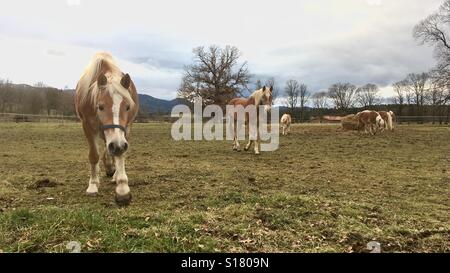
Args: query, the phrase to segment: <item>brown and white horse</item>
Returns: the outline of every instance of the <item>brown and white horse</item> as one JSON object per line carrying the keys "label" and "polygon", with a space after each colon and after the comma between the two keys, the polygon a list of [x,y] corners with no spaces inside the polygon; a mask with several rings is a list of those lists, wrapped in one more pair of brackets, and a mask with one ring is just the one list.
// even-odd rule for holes
{"label": "brown and white horse", "polygon": [[284,114],[281,119],[280,122],[282,129],[282,133],[283,135],[287,135],[290,131],[290,127],[292,120],[291,115],[289,114]]}
{"label": "brown and white horse", "polygon": [[392,126],[391,130],[393,131],[394,129],[394,125],[396,122],[397,121],[395,113],[392,111],[387,112],[391,115],[392,121]]}
{"label": "brown and white horse", "polygon": [[369,134],[373,135],[379,130],[384,127],[384,121],[378,112],[374,111],[366,110],[361,112],[357,113],[358,126],[356,127],[359,128],[364,127],[366,133],[371,133]]}
{"label": "brown and white horse", "polygon": [[386,129],[390,131],[393,131],[393,119],[391,113],[393,111],[388,112],[384,111],[380,111],[378,112],[383,119],[384,121],[384,125],[382,129]]}
{"label": "brown and white horse", "polygon": [[[249,142],[245,147],[245,151],[249,150],[254,141],[255,143],[254,150],[256,154],[260,154],[260,149],[259,120],[259,106],[263,105],[266,112],[270,111],[272,103],[272,99],[273,87],[268,88],[265,86],[260,89],[253,92],[249,98],[235,98],[229,101],[227,105],[236,106],[241,106],[246,107],[252,105],[256,107],[256,140],[252,140],[249,135]],[[233,113],[234,117],[232,118],[234,122],[233,135],[233,150],[240,151],[240,145],[238,139],[238,125],[239,125],[237,113]],[[249,114],[245,114],[245,123],[248,125]]]}
{"label": "brown and white horse", "polygon": [[131,200],[131,195],[127,175],[125,171],[125,154],[129,147],[129,140],[131,125],[135,118],[138,111],[138,95],[134,84],[128,74],[122,73],[109,53],[97,53],[82,75],[77,85],[75,97],[75,107],[77,114],[81,121],[85,136],[89,145],[90,176],[89,185],[86,191],[88,195],[97,195],[100,182],[99,175],[100,171],[99,162],[100,146],[106,145],[103,155],[103,162],[108,176],[112,176],[117,185],[115,191],[117,205],[128,205]]}

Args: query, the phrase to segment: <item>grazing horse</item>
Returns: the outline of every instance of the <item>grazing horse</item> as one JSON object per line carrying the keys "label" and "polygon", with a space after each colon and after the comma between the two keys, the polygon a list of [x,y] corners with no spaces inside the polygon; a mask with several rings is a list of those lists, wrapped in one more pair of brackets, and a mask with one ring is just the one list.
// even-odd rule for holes
{"label": "grazing horse", "polygon": [[358,124],[357,128],[364,127],[366,133],[371,133],[369,134],[374,135],[377,131],[383,127],[384,127],[384,121],[378,112],[374,111],[365,110],[365,111],[360,112],[355,116],[357,116]]}
{"label": "grazing horse", "polygon": [[88,195],[97,195],[100,181],[99,176],[99,160],[100,146],[106,145],[102,158],[106,171],[107,176],[112,177],[116,183],[115,196],[116,203],[120,205],[128,205],[131,201],[131,195],[125,168],[125,154],[129,147],[129,140],[131,125],[137,115],[139,102],[136,88],[129,75],[122,73],[109,53],[97,53],[92,60],[81,77],[77,85],[75,97],[75,107],[77,115],[81,121],[85,136],[89,145],[90,176],[89,185],[86,191]]}
{"label": "grazing horse", "polygon": [[346,116],[341,119],[341,127],[337,129],[343,131],[359,131],[363,129],[364,129],[362,124],[358,122],[358,116],[354,114],[351,114]]}
{"label": "grazing horse", "polygon": [[284,114],[281,119],[280,121],[283,131],[282,129],[282,134],[285,135],[287,135],[290,131],[290,127],[292,120],[291,115],[289,114]]}
{"label": "grazing horse", "polygon": [[[245,151],[249,150],[254,141],[256,146],[254,148],[255,154],[260,154],[260,149],[259,120],[259,106],[264,105],[264,110],[269,113],[272,103],[272,98],[273,87],[268,88],[265,86],[260,89],[253,92],[249,98],[235,98],[229,101],[227,105],[236,106],[243,106],[244,108],[253,104],[256,108],[256,140],[251,140],[249,135],[249,142],[245,147]],[[238,139],[238,115],[234,111],[232,119],[234,123],[233,134],[233,150],[240,151],[240,145]],[[245,117],[245,122],[248,126],[249,122],[249,116],[246,112]]]}
{"label": "grazing horse", "polygon": [[383,130],[386,129],[390,131],[393,131],[393,122],[391,112],[381,111],[378,112],[384,121],[384,126],[382,128]]}
{"label": "grazing horse", "polygon": [[394,122],[395,124],[397,120],[396,117],[395,113],[393,111],[389,111],[390,116],[391,114],[392,120],[392,132],[394,129]]}

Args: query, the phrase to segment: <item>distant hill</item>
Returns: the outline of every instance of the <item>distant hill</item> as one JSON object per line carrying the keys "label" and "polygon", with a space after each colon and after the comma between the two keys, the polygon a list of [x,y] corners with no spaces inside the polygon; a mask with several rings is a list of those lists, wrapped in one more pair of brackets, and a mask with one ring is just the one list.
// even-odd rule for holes
{"label": "distant hill", "polygon": [[149,95],[141,94],[139,94],[139,100],[141,111],[147,111],[151,113],[168,114],[169,114],[174,106],[181,104],[189,105],[190,103],[186,100],[181,98],[177,98],[172,100],[165,100],[156,98]]}

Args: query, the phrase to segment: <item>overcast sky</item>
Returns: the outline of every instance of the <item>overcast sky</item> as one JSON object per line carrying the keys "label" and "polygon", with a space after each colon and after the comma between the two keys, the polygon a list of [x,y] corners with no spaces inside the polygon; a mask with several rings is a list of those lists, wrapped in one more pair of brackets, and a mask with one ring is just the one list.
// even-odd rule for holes
{"label": "overcast sky", "polygon": [[405,77],[407,73],[425,71],[433,66],[432,49],[419,45],[412,37],[412,29],[416,23],[437,9],[443,0],[284,0],[254,1],[232,0],[223,1],[201,0],[128,1],[78,0],[2,0],[0,15],[0,78],[7,78],[16,83],[32,84],[40,81],[58,88],[74,88],[84,68],[96,51],[110,51],[118,61],[123,71],[130,73],[138,88],[139,92],[166,99],[175,98],[184,66],[191,62],[193,47],[212,44],[237,46],[242,52],[242,59],[247,61],[253,79],[274,76],[281,90],[288,78],[296,79],[308,85],[311,91],[326,89],[333,83],[341,81],[360,85],[371,82],[382,86],[382,95],[389,97],[392,83]]}

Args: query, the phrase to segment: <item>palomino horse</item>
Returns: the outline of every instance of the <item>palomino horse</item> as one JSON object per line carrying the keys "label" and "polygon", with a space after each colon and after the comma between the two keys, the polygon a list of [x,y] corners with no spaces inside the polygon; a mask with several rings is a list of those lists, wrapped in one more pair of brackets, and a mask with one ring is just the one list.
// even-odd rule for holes
{"label": "palomino horse", "polygon": [[391,114],[392,120],[392,130],[394,130],[394,125],[396,122],[397,121],[395,113],[393,111],[389,111],[390,116]]}
{"label": "palomino horse", "polygon": [[384,121],[384,125],[382,129],[386,129],[390,131],[393,131],[393,119],[391,113],[393,111],[388,112],[384,111],[380,111],[378,112]]}
{"label": "palomino horse", "polygon": [[282,128],[282,133],[283,135],[287,135],[290,131],[290,127],[292,120],[292,119],[290,114],[284,114],[281,119],[280,121]]}
{"label": "palomino horse", "polygon": [[[228,105],[237,106],[243,106],[244,108],[253,104],[256,108],[256,140],[251,140],[249,135],[249,142],[245,147],[245,151],[249,150],[253,142],[255,142],[255,146],[254,148],[255,154],[260,154],[260,149],[259,120],[259,106],[264,105],[264,110],[269,113],[272,103],[272,97],[273,87],[268,88],[265,86],[260,89],[253,92],[249,98],[235,98],[229,101]],[[240,151],[240,145],[238,139],[238,123],[239,125],[237,113],[234,113],[234,117],[232,118],[234,122],[233,135],[233,150]],[[245,114],[245,119],[246,119],[245,123],[248,124],[249,115]]]}
{"label": "palomino horse", "polygon": [[359,128],[364,127],[366,133],[371,133],[369,134],[373,135],[380,129],[384,127],[384,121],[378,112],[374,111],[366,110],[361,112],[357,113],[358,126],[356,127]]}
{"label": "palomino horse", "polygon": [[138,95],[134,84],[128,74],[123,74],[118,67],[109,53],[97,53],[83,74],[77,85],[75,99],[75,107],[77,114],[81,121],[83,129],[89,145],[89,159],[91,166],[89,185],[86,191],[88,195],[97,195],[100,181],[99,176],[99,150],[101,143],[107,144],[103,155],[103,162],[108,176],[112,176],[117,185],[115,190],[116,194],[115,201],[120,205],[128,205],[132,199],[125,169],[125,154],[129,146],[129,140],[131,125],[138,111]]}

